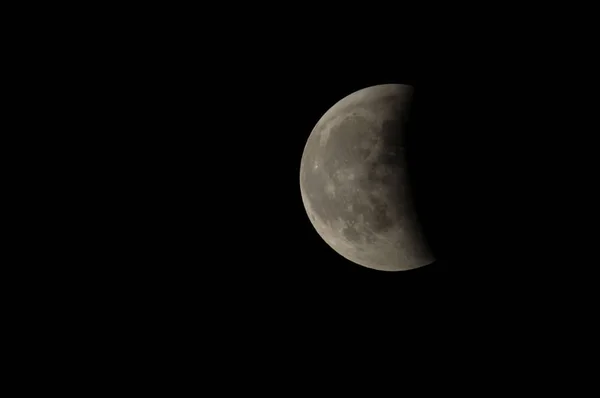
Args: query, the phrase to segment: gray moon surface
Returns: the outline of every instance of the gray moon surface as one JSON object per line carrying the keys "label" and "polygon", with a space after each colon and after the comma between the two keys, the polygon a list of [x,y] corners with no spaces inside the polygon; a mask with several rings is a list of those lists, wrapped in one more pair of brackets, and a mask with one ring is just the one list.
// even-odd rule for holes
{"label": "gray moon surface", "polygon": [[338,253],[347,259],[362,266],[383,271],[398,271],[414,269],[431,263],[435,260],[425,240],[415,212],[406,166],[403,128],[406,122],[413,90],[410,86],[395,84],[386,84],[365,88],[349,95],[339,101],[322,116],[310,134],[302,156],[300,170],[300,187],[303,203],[312,224],[324,241]]}

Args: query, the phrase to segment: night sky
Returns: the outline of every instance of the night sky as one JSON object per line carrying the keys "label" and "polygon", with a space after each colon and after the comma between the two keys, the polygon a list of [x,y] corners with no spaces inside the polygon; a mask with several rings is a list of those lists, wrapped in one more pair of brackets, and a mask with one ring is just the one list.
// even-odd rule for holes
{"label": "night sky", "polygon": [[[355,68],[342,68],[343,72],[333,65],[328,68],[313,67],[279,85],[277,81],[272,81],[262,95],[269,101],[262,112],[253,116],[260,121],[258,132],[264,135],[259,144],[253,141],[252,150],[263,146],[249,164],[246,173],[254,176],[258,171],[259,187],[251,176],[247,183],[252,194],[250,213],[249,235],[244,235],[252,247],[241,266],[244,283],[256,283],[256,293],[299,308],[320,313],[331,305],[337,311],[352,311],[356,302],[369,307],[374,304],[392,311],[395,306],[406,300],[415,303],[416,307],[437,300],[453,279],[460,281],[460,273],[452,267],[460,253],[453,253],[451,241],[461,240],[463,233],[445,223],[458,215],[450,211],[448,203],[457,190],[448,187],[457,181],[445,179],[450,175],[446,143],[439,133],[448,133],[447,129],[438,131],[433,127],[444,123],[425,123],[429,110],[417,103],[423,94],[419,90],[418,76],[411,69],[394,66],[390,71]],[[391,273],[368,269],[346,260],[327,245],[311,225],[301,200],[299,184],[300,161],[307,138],[320,117],[335,103],[350,93],[365,87],[386,83],[401,83],[416,87],[414,115],[410,126],[412,146],[409,152],[417,186],[418,205],[439,260],[435,263],[417,270]],[[428,87],[423,83],[423,92]],[[419,139],[419,129],[423,131]]]}
{"label": "night sky", "polygon": [[[155,123],[152,147],[159,150],[146,151],[156,179],[155,209],[168,227],[159,228],[167,243],[150,246],[148,252],[161,251],[143,273],[186,308],[198,304],[206,313],[253,322],[304,322],[310,326],[339,315],[394,314],[390,320],[410,312],[417,314],[436,314],[445,317],[467,307],[478,313],[483,302],[488,310],[534,293],[531,287],[548,291],[562,276],[565,262],[553,258],[569,259],[561,245],[565,231],[552,228],[553,222],[541,186],[549,179],[547,163],[531,160],[541,153],[530,100],[524,93],[535,91],[506,78],[481,78],[466,66],[447,61],[444,68],[414,63],[403,57],[362,63],[347,54],[296,54],[290,50],[263,58],[257,57],[237,62],[193,64],[214,70],[214,74],[185,72],[168,83],[175,95],[161,99],[170,105],[163,124]],[[412,110],[409,116],[407,154],[415,192],[417,210],[437,261],[419,269],[393,273],[370,270],[348,261],[331,249],[313,229],[302,203],[299,184],[300,161],[307,138],[320,117],[339,100],[360,88],[387,83],[409,84],[415,87]],[[522,124],[517,118],[526,117],[528,124]]]}
{"label": "night sky", "polygon": [[[339,363],[361,373],[376,372],[378,380],[394,381],[393,394],[408,392],[403,383],[412,377],[397,364],[429,378],[417,391],[430,386],[447,388],[429,369],[436,367],[466,386],[494,388],[514,378],[515,368],[523,365],[525,378],[539,369],[526,356],[545,361],[561,374],[581,361],[557,361],[554,348],[562,343],[570,353],[586,355],[592,351],[572,347],[587,332],[597,317],[597,223],[583,206],[586,199],[597,214],[598,203],[587,192],[597,190],[597,170],[590,165],[598,146],[574,137],[577,131],[594,139],[598,129],[582,122],[583,102],[594,116],[598,109],[586,98],[597,92],[584,82],[585,99],[571,91],[574,79],[561,66],[572,62],[543,31],[526,24],[535,37],[515,53],[513,45],[496,45],[475,30],[437,12],[453,29],[434,23],[416,25],[412,36],[398,31],[418,15],[379,7],[357,7],[376,10],[377,17],[326,17],[321,9],[302,16],[292,4],[282,17],[271,6],[226,4],[221,18],[209,10],[178,10],[172,18],[148,18],[136,11],[130,19],[147,25],[128,24],[131,35],[114,34],[114,44],[105,45],[108,56],[86,41],[80,46],[91,51],[89,58],[81,58],[79,45],[68,48],[75,61],[56,62],[78,90],[55,89],[83,108],[72,108],[51,90],[47,94],[76,129],[63,148],[91,160],[96,171],[88,172],[83,161],[66,163],[81,174],[68,182],[74,193],[56,195],[78,222],[62,222],[62,208],[47,208],[59,220],[39,228],[24,221],[25,228],[61,239],[59,250],[77,253],[73,267],[64,267],[64,256],[48,255],[33,242],[27,250],[44,254],[43,261],[21,267],[28,273],[37,265],[66,286],[42,279],[50,295],[34,299],[37,308],[59,293],[66,303],[49,307],[49,323],[37,321],[34,313],[22,311],[24,317],[36,320],[34,340],[62,350],[61,342],[42,338],[46,330],[57,331],[83,357],[102,364],[101,376],[129,377],[141,363],[158,373],[144,373],[141,385],[154,386],[166,368],[178,375],[170,390],[188,376],[200,389],[214,381],[218,392],[237,387],[246,393],[269,387],[282,397],[309,387],[311,395],[325,390],[309,385],[318,375],[354,389],[355,379]],[[360,266],[338,255],[317,233],[305,212],[300,193],[300,163],[306,141],[321,116],[340,99],[362,88],[391,82],[415,87],[408,121],[406,152],[417,212],[437,261],[416,270],[384,273]],[[493,35],[523,41],[501,17]],[[52,140],[62,135],[63,124],[48,122],[40,133]],[[467,367],[502,378],[496,383],[485,383]],[[72,328],[54,315],[74,304],[80,308],[66,313]],[[108,19],[96,31],[102,38],[114,30]],[[81,242],[62,237],[58,228],[66,226]],[[534,55],[542,41],[547,41],[548,57]],[[56,193],[48,189],[33,198],[42,202]],[[36,68],[55,63],[54,57],[35,61]],[[110,362],[87,351],[90,346],[104,352]],[[446,38],[452,29],[463,32],[464,39]],[[398,23],[385,23],[382,16],[389,13]],[[24,290],[10,297],[17,300],[30,294]],[[466,346],[476,353],[474,360],[465,356]],[[488,25],[488,15],[471,18]],[[62,87],[61,75],[47,77]],[[542,372],[545,385],[555,381]],[[71,29],[68,36],[85,36]],[[570,48],[576,40],[562,40]]]}
{"label": "night sky", "polygon": [[[171,222],[181,223],[172,234],[182,237],[175,252],[184,260],[181,276],[186,284],[198,278],[209,284],[221,284],[247,300],[264,296],[270,304],[285,303],[320,308],[320,302],[354,300],[389,304],[407,297],[418,302],[435,301],[448,289],[466,285],[489,265],[489,251],[496,246],[483,230],[490,212],[481,197],[489,193],[476,161],[486,158],[465,133],[478,129],[473,117],[467,123],[459,88],[453,81],[443,84],[445,80],[437,75],[429,76],[402,60],[384,62],[380,65],[359,65],[344,58],[323,64],[318,56],[297,65],[294,57],[240,71],[213,81],[201,76],[180,88],[181,98],[176,98],[166,127],[175,131],[161,150],[170,171],[160,174],[169,188],[161,194],[173,193],[168,200],[173,201]],[[409,119],[407,153],[415,190],[417,210],[438,261],[422,268],[403,272],[379,272],[359,266],[341,257],[322,240],[311,224],[302,203],[299,185],[299,166],[306,140],[320,117],[340,99],[361,88],[384,83],[410,84],[415,88],[412,111]],[[202,108],[202,101],[211,101],[211,107]],[[497,255],[493,261],[503,261]]]}

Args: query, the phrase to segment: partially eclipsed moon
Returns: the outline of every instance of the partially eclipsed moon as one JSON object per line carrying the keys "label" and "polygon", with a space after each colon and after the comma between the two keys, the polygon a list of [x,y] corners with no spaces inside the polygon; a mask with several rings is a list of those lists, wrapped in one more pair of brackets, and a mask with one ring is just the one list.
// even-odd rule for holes
{"label": "partially eclipsed moon", "polygon": [[342,99],[325,113],[310,134],[301,160],[300,185],[303,203],[313,225],[321,237],[337,252],[349,260],[366,267],[379,270],[394,271],[414,269],[433,262],[434,258],[424,239],[413,208],[404,155],[403,126],[406,118],[412,90],[411,86],[388,84],[362,89]]}

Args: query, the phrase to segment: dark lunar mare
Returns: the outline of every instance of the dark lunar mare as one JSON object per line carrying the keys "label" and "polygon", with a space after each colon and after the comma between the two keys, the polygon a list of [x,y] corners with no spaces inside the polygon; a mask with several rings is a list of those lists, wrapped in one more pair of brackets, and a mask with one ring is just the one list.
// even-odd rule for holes
{"label": "dark lunar mare", "polygon": [[317,123],[306,145],[301,164],[301,192],[307,212],[315,228],[325,241],[339,253],[350,260],[367,267],[384,270],[401,270],[415,268],[432,262],[433,258],[424,240],[413,208],[404,156],[404,138],[402,132],[410,102],[411,87],[399,85],[382,85],[361,90],[346,97],[331,108]]}

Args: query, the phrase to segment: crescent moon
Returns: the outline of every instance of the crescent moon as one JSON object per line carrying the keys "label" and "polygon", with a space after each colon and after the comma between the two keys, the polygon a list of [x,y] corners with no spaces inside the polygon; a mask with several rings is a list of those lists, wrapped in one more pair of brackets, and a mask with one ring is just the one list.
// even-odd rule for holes
{"label": "crescent moon", "polygon": [[385,84],[366,88],[353,93],[339,101],[324,114],[311,132],[303,152],[300,168],[300,189],[303,203],[310,220],[317,232],[327,244],[346,259],[368,268],[385,271],[400,271],[418,268],[433,262],[434,258],[426,242],[415,213],[406,169],[403,127],[407,117],[413,87],[396,84]]}

